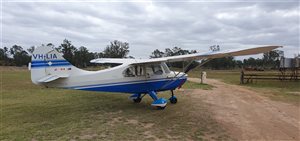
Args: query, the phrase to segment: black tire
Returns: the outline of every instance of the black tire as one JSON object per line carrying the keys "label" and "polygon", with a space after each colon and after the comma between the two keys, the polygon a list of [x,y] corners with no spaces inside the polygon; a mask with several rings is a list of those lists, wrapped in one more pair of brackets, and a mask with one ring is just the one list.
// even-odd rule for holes
{"label": "black tire", "polygon": [[140,103],[142,99],[143,98],[135,98],[137,99],[133,99],[134,103]]}
{"label": "black tire", "polygon": [[176,104],[177,102],[177,98],[171,98],[170,101],[172,104]]}
{"label": "black tire", "polygon": [[160,110],[164,110],[166,106],[162,107],[161,106],[157,106],[157,109]]}

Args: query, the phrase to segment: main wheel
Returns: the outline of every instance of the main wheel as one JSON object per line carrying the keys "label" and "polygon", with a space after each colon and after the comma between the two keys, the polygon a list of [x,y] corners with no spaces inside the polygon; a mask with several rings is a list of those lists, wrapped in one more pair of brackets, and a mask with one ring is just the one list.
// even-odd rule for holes
{"label": "main wheel", "polygon": [[133,99],[134,103],[140,103],[142,99],[143,98],[135,98],[137,99]]}
{"label": "main wheel", "polygon": [[170,100],[170,101],[172,104],[176,104],[177,102],[177,98],[176,97],[172,97]]}
{"label": "main wheel", "polygon": [[158,110],[164,110],[166,106],[160,107],[162,106],[156,106]]}

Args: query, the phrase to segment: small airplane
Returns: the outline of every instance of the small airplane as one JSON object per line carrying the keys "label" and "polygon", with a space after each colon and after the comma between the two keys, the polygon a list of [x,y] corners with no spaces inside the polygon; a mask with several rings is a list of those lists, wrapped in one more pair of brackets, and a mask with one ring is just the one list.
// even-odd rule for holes
{"label": "small airplane", "polygon": [[43,46],[36,48],[32,55],[32,60],[29,66],[29,70],[31,70],[31,79],[34,84],[41,85],[48,87],[54,87],[70,89],[92,91],[113,92],[128,93],[132,94],[129,98],[136,103],[140,103],[143,97],[148,94],[153,100],[151,106],[157,107],[159,109],[164,109],[168,101],[164,98],[160,98],[157,96],[157,92],[171,90],[171,96],[168,100],[173,104],[177,103],[177,99],[173,92],[176,88],[180,88],[187,80],[187,72],[192,69],[191,63],[185,67],[184,72],[171,71],[166,63],[169,62],[205,60],[207,61],[211,59],[232,56],[238,56],[265,53],[283,46],[266,46],[244,49],[236,49],[221,51],[214,51],[203,53],[199,53],[184,55],[150,59],[104,58],[100,58],[92,60],[89,62],[103,64],[107,63],[112,64],[120,64],[114,67],[102,70],[94,71],[88,71],[80,69],[74,66],[65,59],[62,54],[52,47],[47,46]]}

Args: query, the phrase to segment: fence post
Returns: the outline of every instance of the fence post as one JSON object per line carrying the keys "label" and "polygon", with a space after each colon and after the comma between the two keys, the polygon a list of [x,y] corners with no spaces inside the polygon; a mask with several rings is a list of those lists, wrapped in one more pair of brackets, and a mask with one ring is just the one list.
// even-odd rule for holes
{"label": "fence post", "polygon": [[200,76],[201,74],[201,80],[200,82],[202,85],[203,81],[203,71],[201,71]]}
{"label": "fence post", "polygon": [[244,84],[244,71],[242,69],[240,79],[240,84]]}
{"label": "fence post", "polygon": [[200,81],[201,84],[205,83],[206,79],[205,81],[206,77],[206,72],[202,71],[201,74],[201,83]]}

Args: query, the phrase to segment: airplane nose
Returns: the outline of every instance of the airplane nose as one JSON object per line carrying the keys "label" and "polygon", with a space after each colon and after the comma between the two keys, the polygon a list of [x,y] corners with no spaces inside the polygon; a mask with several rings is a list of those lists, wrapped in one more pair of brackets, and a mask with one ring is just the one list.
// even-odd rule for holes
{"label": "airplane nose", "polygon": [[187,77],[188,75],[187,74],[183,72],[179,72],[173,71],[173,73],[169,73],[173,76],[171,77]]}
{"label": "airplane nose", "polygon": [[183,72],[180,72],[178,75],[178,77],[187,77],[189,75]]}

